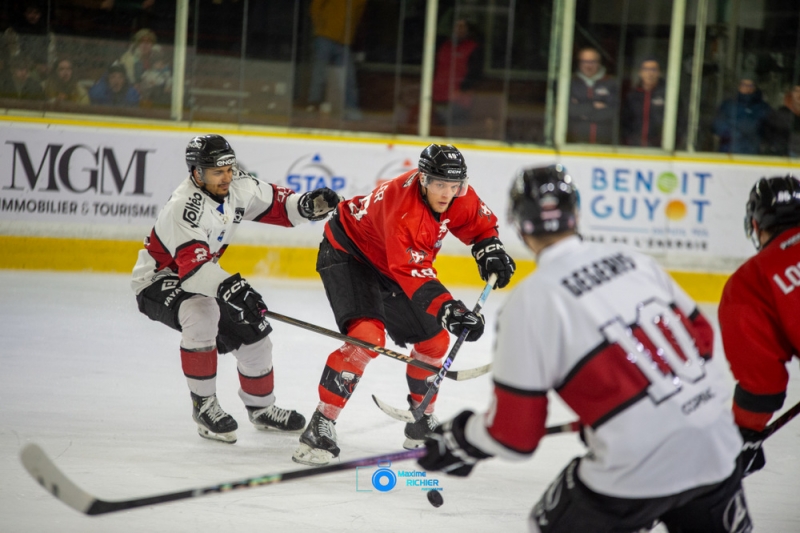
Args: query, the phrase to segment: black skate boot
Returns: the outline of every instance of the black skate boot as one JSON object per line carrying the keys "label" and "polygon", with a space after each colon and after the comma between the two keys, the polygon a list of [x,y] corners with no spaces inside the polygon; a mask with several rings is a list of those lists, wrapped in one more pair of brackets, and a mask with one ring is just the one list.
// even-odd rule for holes
{"label": "black skate boot", "polygon": [[302,415],[293,410],[282,409],[274,404],[264,408],[246,406],[250,420],[258,430],[262,430],[299,431],[305,427],[306,420]]}
{"label": "black skate boot", "polygon": [[297,463],[314,466],[327,464],[333,459],[339,456],[340,450],[337,444],[337,438],[335,428],[335,421],[327,418],[316,409],[307,427],[300,437],[300,445],[294,453],[292,459]]}
{"label": "black skate boot", "polygon": [[[402,446],[406,449],[414,449],[424,446],[425,439],[432,433],[439,423],[436,417],[431,414],[425,414],[418,421],[411,423],[407,423],[405,427],[405,433],[406,439]],[[407,398],[409,404],[412,409],[414,408],[410,394]]]}
{"label": "black skate boot", "polygon": [[228,443],[235,443],[237,439],[235,431],[238,427],[237,422],[219,406],[216,394],[210,396],[204,397],[191,393],[193,408],[193,418],[197,424],[198,428],[198,432],[200,436],[208,439],[217,440]]}

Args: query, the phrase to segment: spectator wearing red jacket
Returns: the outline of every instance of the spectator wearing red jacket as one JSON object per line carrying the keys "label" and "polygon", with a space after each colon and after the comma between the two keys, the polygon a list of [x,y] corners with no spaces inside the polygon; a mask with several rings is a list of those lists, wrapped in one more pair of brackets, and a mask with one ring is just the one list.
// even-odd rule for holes
{"label": "spectator wearing red jacket", "polygon": [[640,63],[639,74],[639,82],[626,96],[623,107],[622,122],[624,143],[631,146],[654,147],[660,147],[662,143],[662,131],[664,120],[664,114],[666,86],[661,74],[659,62],[654,58],[647,58]]}

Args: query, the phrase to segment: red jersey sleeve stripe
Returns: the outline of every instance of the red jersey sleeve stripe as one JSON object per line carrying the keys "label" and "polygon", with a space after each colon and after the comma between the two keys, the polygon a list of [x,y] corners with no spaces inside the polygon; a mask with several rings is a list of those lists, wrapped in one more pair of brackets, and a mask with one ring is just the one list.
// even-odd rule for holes
{"label": "red jersey sleeve stripe", "polygon": [[514,452],[522,454],[532,454],[546,431],[545,426],[548,402],[546,392],[521,390],[495,382],[494,392],[495,400],[495,408],[489,412],[493,418],[487,427],[487,431],[493,439],[503,446]]}
{"label": "red jersey sleeve stripe", "polygon": [[588,356],[583,358],[570,373],[566,381],[555,390],[578,415],[584,424],[596,427],[645,396],[650,383],[641,371],[627,359],[625,351],[618,345],[604,342],[592,351]]}

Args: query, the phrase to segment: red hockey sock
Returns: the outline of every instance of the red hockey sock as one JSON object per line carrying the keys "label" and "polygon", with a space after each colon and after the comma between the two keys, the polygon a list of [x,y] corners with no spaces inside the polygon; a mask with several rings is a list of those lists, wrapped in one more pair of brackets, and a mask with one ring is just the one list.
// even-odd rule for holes
{"label": "red hockey sock", "polygon": [[[450,342],[450,336],[446,331],[442,330],[435,336],[429,339],[414,345],[411,355],[414,359],[433,365],[440,368]],[[428,379],[435,374],[412,365],[407,365],[406,375],[411,398],[416,406],[421,403],[429,387]],[[434,395],[432,400],[426,409],[426,413],[432,413],[438,395]]]}
{"label": "red hockey sock", "polygon": [[[321,402],[342,409],[354,391],[369,361],[377,356],[377,353],[366,349],[348,344],[344,345],[329,355],[318,387]],[[374,319],[358,319],[348,326],[348,335],[365,341],[375,345],[383,346],[385,342],[385,333],[381,322]]]}

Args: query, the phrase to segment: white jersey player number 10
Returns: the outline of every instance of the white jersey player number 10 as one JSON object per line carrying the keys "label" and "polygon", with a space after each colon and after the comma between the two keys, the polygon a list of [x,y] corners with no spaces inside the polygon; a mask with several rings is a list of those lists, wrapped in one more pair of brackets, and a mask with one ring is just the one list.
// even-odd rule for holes
{"label": "white jersey player number 10", "polygon": [[[637,306],[637,321],[632,327],[625,324],[619,316],[601,329],[609,343],[619,345],[624,351],[629,361],[635,364],[650,382],[647,392],[651,399],[658,404],[681,391],[684,383],[696,383],[705,377],[704,361],[700,356],[693,338],[678,315],[664,302],[654,299],[642,303]],[[644,344],[645,339],[655,348],[655,353]]]}

